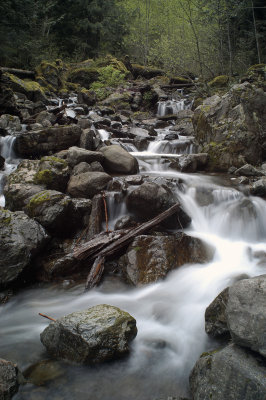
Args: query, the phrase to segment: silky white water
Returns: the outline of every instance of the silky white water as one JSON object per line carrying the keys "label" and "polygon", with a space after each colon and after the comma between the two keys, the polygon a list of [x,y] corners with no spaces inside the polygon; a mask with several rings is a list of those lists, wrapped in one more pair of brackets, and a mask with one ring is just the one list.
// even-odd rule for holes
{"label": "silky white water", "polygon": [[14,149],[14,146],[16,138],[15,136],[8,135],[4,137],[0,137],[0,154],[5,160],[4,168],[0,173],[0,207],[4,207],[5,203],[5,199],[3,193],[5,183],[5,179],[7,175],[8,175],[15,170],[19,162],[19,160],[16,156]]}

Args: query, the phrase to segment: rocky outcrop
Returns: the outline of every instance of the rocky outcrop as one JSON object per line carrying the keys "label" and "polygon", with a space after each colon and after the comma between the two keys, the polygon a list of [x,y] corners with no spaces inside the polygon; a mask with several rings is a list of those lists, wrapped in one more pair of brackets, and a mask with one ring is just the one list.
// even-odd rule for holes
{"label": "rocky outcrop", "polygon": [[187,263],[204,263],[210,260],[213,255],[213,249],[206,245],[200,240],[179,232],[178,234],[169,236],[149,236],[143,235],[136,237],[123,256],[119,259],[119,269],[123,271],[126,279],[130,284],[137,285],[152,283],[165,278],[168,272],[178,267]]}
{"label": "rocky outcrop", "polygon": [[129,344],[135,337],[137,333],[136,322],[134,318],[128,313],[117,308],[109,305],[102,304],[91,308],[87,310],[73,313],[58,319],[50,324],[41,334],[41,340],[49,353],[58,358],[84,364],[96,364],[111,360],[121,358],[129,353]]}
{"label": "rocky outcrop", "polygon": [[265,378],[266,370],[266,364],[259,356],[255,358],[250,351],[233,344],[232,344],[219,351],[203,354],[197,362],[190,375],[190,388],[193,400],[205,400],[209,399],[218,400],[264,400],[266,391],[266,382]]}
{"label": "rocky outcrop", "polygon": [[102,148],[101,151],[104,156],[104,160],[103,164],[105,168],[108,172],[120,173],[121,174],[134,174],[138,172],[138,160],[120,146],[118,145],[107,146]]}
{"label": "rocky outcrop", "polygon": [[23,379],[23,377],[16,364],[15,364],[10,361],[5,360],[1,358],[0,359],[0,399],[3,400],[11,400],[12,397],[17,393],[20,383],[22,383]]}
{"label": "rocky outcrop", "polygon": [[79,143],[80,137],[82,132],[80,127],[76,125],[72,125],[68,126],[56,126],[40,130],[24,132],[23,134],[18,135],[15,145],[15,149],[18,154],[25,157],[30,156],[48,155],[51,152],[55,152],[66,149]]}
{"label": "rocky outcrop", "polygon": [[262,162],[266,156],[266,133],[265,129],[266,125],[266,93],[262,90],[246,82],[242,84],[234,85],[224,96],[215,95],[205,100],[202,105],[196,108],[193,118],[193,123],[195,130],[195,135],[200,151],[209,153],[209,170],[227,171],[232,165],[238,168],[247,163],[254,165]]}
{"label": "rocky outcrop", "polygon": [[262,356],[266,357],[266,338],[265,334],[266,320],[266,275],[262,275],[254,278],[241,280],[229,288],[229,294],[228,303],[226,309],[226,317],[231,336],[234,342],[242,346],[248,347],[254,351],[259,352]]}
{"label": "rocky outcrop", "polygon": [[0,286],[4,286],[16,280],[23,271],[29,264],[33,256],[40,252],[47,241],[48,237],[43,227],[39,223],[34,220],[29,218],[25,213],[20,211],[16,212],[12,212],[8,210],[0,209]]}
{"label": "rocky outcrop", "polygon": [[78,175],[73,175],[70,179],[68,185],[67,191],[71,196],[79,198],[91,198],[95,195],[99,193],[107,187],[108,182],[112,179],[111,176],[103,172],[97,172],[91,171],[93,172],[85,172]]}

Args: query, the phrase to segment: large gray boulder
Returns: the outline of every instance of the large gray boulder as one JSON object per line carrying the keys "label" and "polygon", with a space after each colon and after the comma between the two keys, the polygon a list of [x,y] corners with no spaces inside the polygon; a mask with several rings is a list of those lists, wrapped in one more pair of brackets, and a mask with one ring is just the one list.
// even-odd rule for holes
{"label": "large gray boulder", "polygon": [[42,250],[48,238],[48,237],[43,227],[37,222],[29,218],[25,213],[20,211],[16,212],[12,212],[8,210],[0,209],[0,286],[4,286],[16,280],[22,272],[29,264],[33,256]]}
{"label": "large gray boulder", "polygon": [[44,190],[44,186],[36,185],[32,184],[18,183],[14,183],[12,184],[7,184],[4,191],[5,199],[5,207],[12,211],[18,211],[23,210],[26,205],[31,197]]}
{"label": "large gray boulder", "polygon": [[190,388],[192,396],[192,400],[205,400],[209,399],[218,400],[266,400],[266,366],[261,357],[256,357],[249,351],[234,344],[232,344],[219,351],[203,354],[194,367],[190,376]]}
{"label": "large gray boulder", "polygon": [[66,161],[60,158],[52,156],[44,156],[40,161],[39,165],[38,170],[34,177],[34,183],[39,185],[43,185],[45,188],[59,191],[64,192],[66,189],[70,174],[70,170]]}
{"label": "large gray boulder", "polygon": [[116,173],[125,174],[134,174],[138,172],[138,164],[137,159],[119,145],[113,145],[104,147],[100,150],[104,156],[104,166],[107,171]]}
{"label": "large gray boulder", "polygon": [[213,249],[209,246],[205,244],[199,239],[187,235],[179,232],[178,234],[169,236],[160,236],[142,235],[135,238],[133,242],[128,248],[126,252],[119,260],[119,268],[125,276],[127,282],[137,286],[154,282],[165,278],[168,272],[186,263],[204,263],[210,261],[213,255]]}
{"label": "large gray boulder", "polygon": [[17,393],[19,386],[19,384],[23,381],[23,377],[16,364],[15,364],[10,361],[5,360],[1,358],[0,359],[0,399],[3,400],[9,400]]}
{"label": "large gray boulder", "polygon": [[227,322],[233,341],[238,344],[247,347],[257,352],[266,357],[266,275],[262,275],[257,277],[249,279],[244,279],[236,283],[229,288],[229,296],[226,313]]}
{"label": "large gray boulder", "polygon": [[82,162],[90,163],[95,162],[95,161],[102,162],[104,158],[102,154],[102,153],[94,151],[87,150],[79,147],[73,146],[68,150],[67,157],[67,161],[70,166],[73,167],[78,164]]}
{"label": "large gray boulder", "polygon": [[72,197],[83,198],[92,198],[94,195],[99,193],[106,188],[108,182],[112,179],[111,176],[103,172],[95,172],[85,172],[78,175],[73,175],[70,179],[68,185],[67,191]]}
{"label": "large gray boulder", "polygon": [[205,100],[202,105],[198,106],[194,112],[193,123],[195,130],[195,137],[199,146],[199,151],[209,153],[209,169],[216,170],[227,171],[232,165],[239,168],[247,163],[254,165],[262,162],[265,158],[266,126],[266,93],[262,90],[246,82],[242,84],[234,85],[224,96],[215,95]]}
{"label": "large gray boulder", "polygon": [[110,305],[103,304],[95,306],[84,311],[74,312],[51,323],[41,334],[41,340],[49,353],[58,358],[73,361],[77,363],[88,364],[94,364],[117,359],[129,353],[129,344],[135,337],[137,333],[136,322],[134,318],[128,313]]}
{"label": "large gray boulder", "polygon": [[75,125],[71,125],[67,126],[55,126],[39,130],[24,132],[18,135],[15,144],[15,149],[18,155],[26,157],[30,156],[49,155],[50,152],[54,153],[58,151],[66,149],[79,143],[80,138],[82,130],[79,126]]}

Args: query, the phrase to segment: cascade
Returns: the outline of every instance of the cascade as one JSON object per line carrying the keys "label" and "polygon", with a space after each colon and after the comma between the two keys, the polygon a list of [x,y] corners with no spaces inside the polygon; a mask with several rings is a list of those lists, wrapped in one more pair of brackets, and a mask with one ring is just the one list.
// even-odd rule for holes
{"label": "cascade", "polygon": [[0,172],[0,206],[4,207],[5,203],[5,199],[3,195],[3,191],[5,183],[5,179],[7,175],[8,175],[15,170],[19,162],[19,159],[15,156],[14,146],[16,138],[15,136],[8,135],[4,137],[0,137],[0,155],[5,159],[4,170]]}
{"label": "cascade", "polygon": [[[64,376],[45,387],[45,397],[53,400],[57,398],[87,400],[90,396],[97,400],[147,400],[188,395],[188,374],[202,352],[216,346],[207,336],[204,329],[204,313],[206,308],[223,289],[233,283],[244,274],[251,277],[265,273],[265,264],[257,254],[266,254],[266,203],[263,199],[246,195],[235,188],[227,181],[212,176],[182,173],[169,169],[168,159],[192,152],[192,142],[187,143],[186,151],[178,144],[189,139],[181,136],[171,142],[164,139],[169,130],[158,130],[158,137],[144,152],[137,152],[133,145],[124,143],[139,160],[141,173],[168,178],[177,183],[182,178],[182,186],[176,186],[176,194],[192,221],[186,232],[193,236],[201,239],[214,249],[213,259],[205,264],[187,264],[169,273],[166,279],[158,283],[136,288],[129,288],[109,278],[99,287],[83,294],[83,286],[78,285],[66,288],[53,286],[33,288],[20,293],[0,309],[1,324],[0,329],[0,353],[3,358],[16,360],[21,368],[26,368],[36,360],[44,358],[42,346],[38,337],[48,323],[37,315],[41,311],[55,318],[99,304],[108,304],[120,307],[134,316],[137,320],[138,334],[134,341],[131,356],[123,361],[94,368],[65,365]],[[115,193],[109,192],[107,198],[111,230],[119,218],[127,213],[125,203],[116,197]],[[181,103],[167,104],[160,103],[157,115],[167,112],[166,107],[181,107]],[[15,400],[27,399],[27,389],[22,387]],[[108,139],[106,131],[98,130],[102,140]]]}

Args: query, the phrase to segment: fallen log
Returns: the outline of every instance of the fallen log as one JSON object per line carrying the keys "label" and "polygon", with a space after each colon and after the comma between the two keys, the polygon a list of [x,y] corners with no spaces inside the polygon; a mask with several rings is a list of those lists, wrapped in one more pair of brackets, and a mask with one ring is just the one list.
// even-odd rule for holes
{"label": "fallen log", "polygon": [[188,87],[196,86],[196,84],[194,83],[187,83],[183,84],[180,83],[178,84],[161,85],[160,88],[163,89],[180,89]]}
{"label": "fallen log", "polygon": [[91,240],[75,249],[73,253],[73,257],[79,260],[88,259],[92,261],[95,260],[88,276],[85,288],[85,291],[93,287],[99,283],[104,271],[104,264],[105,258],[111,255],[128,244],[137,236],[157,225],[164,220],[175,213],[180,209],[180,205],[177,203],[151,220],[131,229],[112,232],[102,232]]}
{"label": "fallen log", "polygon": [[20,78],[24,79],[25,78],[35,79],[35,72],[33,71],[19,69],[4,67],[0,67],[0,69],[2,72],[3,73],[7,72],[17,76]]}
{"label": "fallen log", "polygon": [[[136,236],[141,234],[162,222],[167,218],[175,213],[180,209],[180,205],[177,203],[171,207],[167,210],[163,212],[149,221],[143,223],[136,227],[132,228],[128,230],[124,230],[110,233],[105,237],[101,234],[94,238],[90,241],[80,246],[74,250],[73,255],[75,259],[83,260],[89,257],[92,260],[99,256],[104,257],[110,256],[116,251],[120,249],[126,245]],[[98,248],[97,240],[100,240]],[[106,245],[106,247],[102,247]]]}

